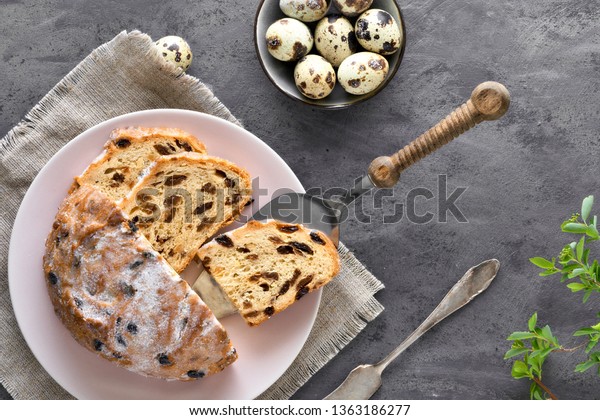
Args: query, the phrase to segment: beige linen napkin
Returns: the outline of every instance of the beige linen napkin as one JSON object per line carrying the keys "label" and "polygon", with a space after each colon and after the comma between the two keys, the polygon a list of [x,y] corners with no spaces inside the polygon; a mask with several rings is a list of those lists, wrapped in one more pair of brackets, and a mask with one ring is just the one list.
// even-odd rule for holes
{"label": "beige linen napkin", "polygon": [[[112,40],[96,49],[49,92],[29,113],[23,120],[0,141],[0,194],[2,201],[0,216],[0,361],[0,382],[15,399],[66,399],[72,397],[49,376],[31,353],[20,332],[14,316],[9,295],[7,270],[9,242],[12,226],[22,199],[32,180],[49,159],[65,144],[83,131],[109,118],[139,110],[159,108],[178,108],[194,110],[214,115],[235,123],[240,124],[203,83],[163,60],[148,35],[135,31],[130,33],[122,32]],[[384,309],[373,296],[383,285],[364,268],[342,244],[340,248],[342,267],[340,275],[325,288],[317,319],[312,331],[300,354],[285,374],[260,397],[266,399],[287,399]]]}

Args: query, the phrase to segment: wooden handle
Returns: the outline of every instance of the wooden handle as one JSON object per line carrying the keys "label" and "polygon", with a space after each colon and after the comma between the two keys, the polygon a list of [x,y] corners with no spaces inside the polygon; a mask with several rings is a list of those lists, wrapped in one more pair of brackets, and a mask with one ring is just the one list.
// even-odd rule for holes
{"label": "wooden handle", "polygon": [[505,114],[509,107],[510,101],[510,95],[505,86],[496,82],[484,82],[476,87],[468,101],[456,109],[449,115],[433,127],[406,146],[391,156],[384,156],[374,159],[369,166],[369,176],[374,185],[380,188],[388,188],[393,186],[398,182],[401,172],[413,164],[452,140],[482,121],[498,119]]}

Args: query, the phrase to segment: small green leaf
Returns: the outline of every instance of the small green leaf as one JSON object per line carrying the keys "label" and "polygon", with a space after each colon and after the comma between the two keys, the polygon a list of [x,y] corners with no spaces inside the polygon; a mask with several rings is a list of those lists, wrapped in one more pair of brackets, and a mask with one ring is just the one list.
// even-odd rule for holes
{"label": "small green leaf", "polygon": [[591,225],[589,225],[585,233],[591,238],[594,240],[598,240],[600,237],[599,233],[595,224]]}
{"label": "small green leaf", "polygon": [[541,335],[547,340],[550,342],[554,342],[555,340],[555,339],[551,331],[551,329],[549,325],[547,325],[542,328],[542,330]]}
{"label": "small green leaf", "polygon": [[514,332],[506,339],[510,341],[515,340],[521,340],[534,338],[537,336],[533,333],[529,332]]}
{"label": "small green leaf", "polygon": [[580,266],[578,263],[574,263],[570,264],[564,265],[562,270],[560,270],[564,273],[568,273],[572,271]]}
{"label": "small green leaf", "polygon": [[573,335],[574,336],[580,336],[592,334],[597,333],[597,332],[594,328],[588,327],[587,328],[583,328],[576,331]]}
{"label": "small green leaf", "polygon": [[567,286],[573,293],[586,289],[586,287],[584,284],[578,283],[571,283],[567,284]]}
{"label": "small green leaf", "polygon": [[591,350],[595,348],[595,347],[598,343],[598,339],[594,340],[590,340],[590,341],[586,347],[585,352],[585,353],[589,353]]}
{"label": "small green leaf", "polygon": [[571,279],[579,276],[586,273],[586,270],[583,268],[576,268],[570,273],[568,277]]}
{"label": "small green leaf", "polygon": [[584,372],[592,367],[598,363],[599,362],[591,361],[593,360],[588,360],[588,361],[581,363],[576,366],[575,372]]}
{"label": "small green leaf", "polygon": [[541,268],[546,269],[554,268],[554,263],[544,258],[540,257],[535,257],[529,259],[531,263]]}
{"label": "small green leaf", "polygon": [[585,293],[582,301],[584,302],[582,303],[586,303],[591,295],[592,291],[593,290],[587,290]]}
{"label": "small green leaf", "polygon": [[512,349],[506,352],[505,356],[504,354],[504,359],[508,359],[514,357],[528,352],[530,350],[526,348],[521,348],[519,349]]}
{"label": "small green leaf", "polygon": [[578,243],[577,242],[576,251],[577,259],[580,261],[582,261],[583,253],[585,245],[585,236],[582,236]]}
{"label": "small green leaf", "polygon": [[532,382],[530,388],[530,399],[533,400],[543,400],[543,394],[541,388],[534,382]]}
{"label": "small green leaf", "polygon": [[542,367],[542,365],[543,361],[537,357],[533,358],[530,358],[528,362],[531,366],[531,370],[530,373],[535,373],[536,376],[541,377]]}
{"label": "small green leaf", "polygon": [[533,331],[535,329],[537,322],[538,317],[536,311],[529,320],[528,323],[528,327],[530,331]]}
{"label": "small green leaf", "polygon": [[548,276],[553,275],[560,272],[561,271],[555,268],[551,268],[539,273],[539,276],[544,277]]}
{"label": "small green leaf", "polygon": [[542,360],[544,360],[551,352],[555,350],[556,349],[550,348],[543,350],[540,351],[539,358]]}
{"label": "small green leaf", "polygon": [[584,224],[580,223],[576,223],[570,222],[571,223],[566,223],[562,228],[563,233],[564,232],[570,233],[581,234],[586,233],[587,231],[588,226]]}
{"label": "small green leaf", "polygon": [[511,373],[512,375],[515,379],[519,379],[525,377],[531,377],[531,375],[527,366],[524,362],[520,360],[516,360],[513,365]]}
{"label": "small green leaf", "polygon": [[581,216],[584,222],[586,222],[590,215],[591,211],[594,201],[594,197],[595,196],[592,195],[585,197],[582,203]]}
{"label": "small green leaf", "polygon": [[583,255],[581,260],[582,260],[584,264],[588,265],[589,263],[589,256],[590,250],[589,248],[584,250]]}

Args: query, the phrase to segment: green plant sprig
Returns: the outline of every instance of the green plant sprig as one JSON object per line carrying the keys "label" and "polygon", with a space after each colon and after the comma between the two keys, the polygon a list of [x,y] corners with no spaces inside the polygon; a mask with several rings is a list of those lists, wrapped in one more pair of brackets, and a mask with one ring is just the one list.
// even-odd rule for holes
{"label": "green plant sprig", "polygon": [[[507,339],[514,342],[503,358],[508,359],[522,355],[522,360],[514,360],[511,373],[515,379],[527,378],[531,380],[530,399],[556,399],[556,396],[542,383],[542,366],[549,355],[554,352],[575,351],[585,346],[585,352],[588,356],[587,360],[578,364],[575,369],[576,372],[584,372],[595,366],[600,376],[600,351],[593,352],[600,340],[600,323],[576,331],[573,335],[577,337],[586,337],[588,342],[571,349],[566,349],[561,346],[548,325],[542,328],[537,327],[537,311],[528,321],[528,331],[512,333]],[[587,302],[592,293],[600,291],[600,265],[595,258],[590,264],[590,249],[587,245],[600,239],[597,216],[590,218],[595,197],[589,196],[583,200],[580,214],[574,214],[561,225],[561,231],[582,236],[579,239],[563,247],[559,255],[549,260],[542,257],[530,258],[531,263],[544,270],[538,274],[544,277],[561,273],[561,282],[569,281],[567,286],[573,293],[584,291],[583,304]]]}
{"label": "green plant sprig", "polygon": [[560,273],[562,282],[574,280],[566,285],[574,293],[584,291],[583,303],[585,303],[593,292],[600,292],[600,265],[595,258],[590,265],[589,260],[590,249],[586,248],[586,244],[599,240],[600,236],[597,225],[597,215],[590,220],[590,214],[594,200],[593,196],[588,196],[583,200],[581,214],[575,214],[569,219],[562,223],[561,228],[563,232],[582,235],[579,240],[564,246],[559,255],[549,260],[542,257],[531,258],[530,262],[544,270],[538,275],[543,276],[549,276]]}
{"label": "green plant sprig", "polygon": [[596,366],[598,375],[600,375],[600,351],[592,352],[592,351],[600,340],[600,323],[587,328],[583,328],[575,332],[573,336],[584,336],[588,338],[585,351],[588,356],[588,360],[577,365],[575,370],[578,372],[584,372],[591,368]]}
{"label": "green plant sprig", "polygon": [[537,327],[537,312],[528,320],[528,331],[514,332],[506,339],[513,342],[510,350],[505,353],[504,360],[519,356],[523,356],[523,360],[515,360],[513,364],[511,374],[515,379],[528,378],[532,381],[530,388],[530,399],[557,399],[555,395],[542,383],[542,368],[546,358],[554,351],[566,351],[559,343],[557,338],[553,334],[550,327],[547,325],[542,328]]}

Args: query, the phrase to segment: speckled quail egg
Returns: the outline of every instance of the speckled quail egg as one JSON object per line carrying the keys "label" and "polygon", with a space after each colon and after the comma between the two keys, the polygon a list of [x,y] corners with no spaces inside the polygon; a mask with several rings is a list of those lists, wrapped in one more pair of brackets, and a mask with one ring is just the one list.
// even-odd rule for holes
{"label": "speckled quail egg", "polygon": [[339,14],[335,14],[326,17],[319,21],[315,29],[315,36],[314,34],[316,48],[321,55],[335,67],[338,67],[345,58],[358,51],[358,44],[355,35],[353,26],[348,19]]}
{"label": "speckled quail egg", "polygon": [[283,13],[288,16],[305,22],[313,22],[322,18],[328,11],[330,4],[330,0],[280,0],[280,7]]}
{"label": "speckled quail egg", "polygon": [[190,47],[184,39],[178,36],[166,36],[155,42],[165,60],[169,61],[186,71],[192,63],[193,55]]}
{"label": "speckled quail egg", "polygon": [[313,54],[309,54],[301,59],[296,65],[294,73],[294,77],[296,85],[300,92],[305,96],[312,99],[320,99],[329,95],[335,86],[336,80],[335,72],[331,64],[321,56]]}
{"label": "speckled quail egg", "polygon": [[399,26],[394,18],[386,11],[379,9],[369,9],[357,19],[355,26],[356,36],[361,46],[367,50],[385,55],[389,55],[395,53],[401,47],[403,35]]}
{"label": "speckled quail egg", "polygon": [[373,2],[373,0],[332,0],[336,7],[343,15],[352,17],[357,16],[361,13],[369,8]]}
{"label": "speckled quail egg", "polygon": [[267,29],[266,36],[267,47],[270,54],[275,58],[281,61],[295,61],[305,56],[313,48],[313,37],[308,27],[303,23],[295,19],[289,18],[284,18],[276,21]]}
{"label": "speckled quail egg", "polygon": [[360,95],[368,93],[376,89],[384,81],[389,70],[389,65],[384,56],[371,52],[360,52],[347,57],[341,64],[337,72],[338,82],[346,92],[355,95]]}

